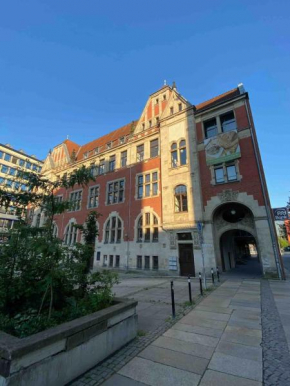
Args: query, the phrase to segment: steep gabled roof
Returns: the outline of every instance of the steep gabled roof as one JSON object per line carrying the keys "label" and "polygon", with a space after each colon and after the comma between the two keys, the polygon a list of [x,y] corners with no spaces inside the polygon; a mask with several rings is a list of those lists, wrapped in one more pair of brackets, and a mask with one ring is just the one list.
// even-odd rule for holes
{"label": "steep gabled roof", "polygon": [[66,145],[69,155],[71,156],[73,151],[75,151],[77,153],[80,147],[81,146],[72,141],[68,139],[67,139],[62,142]]}
{"label": "steep gabled roof", "polygon": [[89,153],[94,151],[97,147],[98,148],[100,153],[106,149],[106,144],[112,142],[112,148],[116,145],[118,144],[118,140],[122,137],[125,137],[132,133],[138,122],[139,121],[132,121],[132,122],[118,129],[103,136],[84,145],[80,148],[78,153],[77,154],[77,160],[81,160],[84,158],[84,154],[88,152],[88,156],[93,155]]}
{"label": "steep gabled roof", "polygon": [[215,106],[219,104],[227,101],[231,99],[240,95],[240,91],[239,88],[235,88],[211,99],[196,105],[196,111],[197,113],[201,111]]}

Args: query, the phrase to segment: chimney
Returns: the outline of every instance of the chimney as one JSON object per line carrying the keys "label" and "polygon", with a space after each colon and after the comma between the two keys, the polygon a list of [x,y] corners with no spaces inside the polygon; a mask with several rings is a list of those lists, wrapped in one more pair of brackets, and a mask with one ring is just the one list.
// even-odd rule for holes
{"label": "chimney", "polygon": [[240,94],[244,94],[246,92],[244,87],[243,83],[240,83],[239,82],[238,87]]}
{"label": "chimney", "polygon": [[175,81],[173,81],[172,88],[173,90],[177,91],[176,85]]}

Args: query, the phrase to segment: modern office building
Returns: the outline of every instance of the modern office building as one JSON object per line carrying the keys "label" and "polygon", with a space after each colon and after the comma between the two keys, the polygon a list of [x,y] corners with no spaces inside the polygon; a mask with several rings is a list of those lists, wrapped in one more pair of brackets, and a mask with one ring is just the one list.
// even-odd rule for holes
{"label": "modern office building", "polygon": [[156,270],[183,275],[194,275],[204,268],[208,273],[212,267],[227,271],[239,264],[246,264],[252,256],[250,251],[257,251],[257,259],[264,273],[278,273],[280,259],[267,189],[248,94],[242,85],[200,104],[191,104],[178,92],[175,83],[171,86],[166,85],[150,95],[138,119],[100,138],[81,146],[67,139],[53,148],[46,158],[43,169],[44,175],[50,178],[57,178],[83,165],[89,167],[96,180],[87,187],[77,187],[72,190],[59,190],[57,194],[58,200],[70,200],[73,204],[72,210],[55,217],[55,232],[68,245],[73,246],[76,241],[81,241],[81,236],[73,224],[83,223],[90,210],[97,210],[101,215],[98,220],[99,235],[96,240],[94,267],[112,267],[122,269]]}
{"label": "modern office building", "polygon": [[[5,190],[19,190],[26,191],[27,187],[24,180],[20,181],[17,177],[18,175],[18,171],[32,171],[39,174],[42,168],[43,162],[39,160],[33,155],[29,156],[22,150],[14,150],[10,144],[0,144],[0,186],[5,187]],[[15,214],[15,208],[11,206],[8,208],[0,207],[0,244],[5,238],[5,233],[12,228],[15,221],[17,221],[17,217]]]}

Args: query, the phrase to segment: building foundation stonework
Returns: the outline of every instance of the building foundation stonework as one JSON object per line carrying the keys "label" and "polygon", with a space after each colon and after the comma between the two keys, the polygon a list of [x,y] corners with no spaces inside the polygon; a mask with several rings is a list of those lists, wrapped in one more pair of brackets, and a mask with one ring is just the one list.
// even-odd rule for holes
{"label": "building foundation stonework", "polygon": [[[279,274],[279,256],[277,252],[277,242],[269,212],[270,204],[248,96],[242,84],[236,88],[200,104],[191,104],[179,93],[174,83],[172,87],[166,85],[149,96],[139,119],[85,145],[79,145],[68,139],[56,146],[47,156],[42,171],[47,178],[56,179],[83,165],[90,168],[95,180],[86,187],[77,187],[72,190],[60,189],[56,194],[56,200],[73,201],[75,210],[55,216],[55,235],[73,248],[76,242],[81,242],[81,233],[72,225],[84,223],[88,213],[94,209],[102,215],[98,218],[98,234],[95,247],[94,269],[142,270],[151,273],[194,276],[203,271],[210,273],[211,268],[227,271],[254,263],[265,273]],[[37,213],[36,209],[33,221],[35,224]]]}

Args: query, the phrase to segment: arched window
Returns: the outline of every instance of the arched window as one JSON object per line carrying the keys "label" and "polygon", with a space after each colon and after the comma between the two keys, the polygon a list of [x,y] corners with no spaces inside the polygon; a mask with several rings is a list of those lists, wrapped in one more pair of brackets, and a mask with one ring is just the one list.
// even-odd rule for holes
{"label": "arched window", "polygon": [[105,231],[105,243],[119,243],[121,242],[122,234],[122,223],[119,217],[117,216],[113,216],[111,217],[110,217],[106,224]]}
{"label": "arched window", "polygon": [[158,242],[158,220],[156,216],[154,214],[150,213],[145,213],[140,216],[140,217],[137,224],[137,241],[140,242]]}
{"label": "arched window", "polygon": [[175,143],[174,142],[171,146],[171,165],[173,168],[178,166],[178,159],[177,144]]}
{"label": "arched window", "polygon": [[36,219],[36,225],[34,226],[39,227],[40,227],[41,214],[39,214],[41,213],[37,214]]}
{"label": "arched window", "polygon": [[77,238],[77,228],[73,225],[76,225],[75,222],[72,221],[67,225],[65,235],[64,243],[69,246],[73,246],[76,242]]}
{"label": "arched window", "polygon": [[54,222],[52,225],[52,236],[54,237],[58,237],[58,227],[56,223]]}
{"label": "arched window", "polygon": [[187,161],[186,141],[185,140],[181,140],[178,145],[174,141],[171,146],[171,167],[174,168],[178,166],[186,165]]}
{"label": "arched window", "polygon": [[185,140],[181,140],[179,144],[179,161],[180,165],[185,165],[187,162],[186,145],[186,141]]}
{"label": "arched window", "polygon": [[174,196],[175,204],[175,212],[184,212],[188,210],[187,199],[187,189],[185,185],[178,185],[175,189],[175,198]]}

